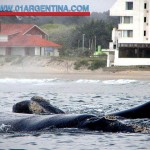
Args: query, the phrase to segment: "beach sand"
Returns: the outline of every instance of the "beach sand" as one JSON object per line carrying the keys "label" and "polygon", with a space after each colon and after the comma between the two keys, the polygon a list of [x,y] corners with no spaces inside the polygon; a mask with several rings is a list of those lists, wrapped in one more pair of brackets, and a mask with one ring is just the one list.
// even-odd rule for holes
{"label": "beach sand", "polygon": [[22,57],[24,58],[19,57],[9,58],[1,57],[0,60],[0,78],[20,78],[37,79],[41,79],[56,78],[72,80],[77,79],[83,79],[100,80],[104,80],[123,79],[127,79],[146,80],[150,80],[150,71],[148,70],[140,70],[138,69],[134,70],[130,69],[120,70],[104,69],[100,69],[93,71],[83,68],[80,70],[75,70],[74,67],[74,62],[72,61],[58,60],[51,60],[50,58],[34,57]]}
{"label": "beach sand", "polygon": [[111,71],[104,71],[101,69],[95,71],[83,70],[68,70],[62,69],[55,67],[55,69],[48,67],[20,67],[12,66],[10,67],[0,67],[0,78],[20,78],[37,79],[41,79],[56,78],[72,80],[78,79],[82,79],[101,80],[105,80],[122,79],[126,79],[145,80],[150,80],[150,71],[134,71],[130,70],[113,72]]}

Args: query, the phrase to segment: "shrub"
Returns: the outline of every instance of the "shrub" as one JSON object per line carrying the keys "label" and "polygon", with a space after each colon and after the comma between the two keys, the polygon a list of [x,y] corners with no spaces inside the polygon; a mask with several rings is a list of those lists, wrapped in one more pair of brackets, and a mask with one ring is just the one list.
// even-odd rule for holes
{"label": "shrub", "polygon": [[74,63],[74,69],[78,70],[82,67],[88,67],[89,65],[88,61],[86,60],[81,60]]}
{"label": "shrub", "polygon": [[106,66],[106,61],[105,57],[99,58],[100,57],[95,58],[93,57],[91,58],[83,58],[79,60],[76,60],[75,64],[74,62],[74,69],[78,70],[84,67],[90,70],[95,70]]}
{"label": "shrub", "polygon": [[88,69],[93,70],[95,70],[106,66],[106,61],[104,60],[93,60],[88,68]]}

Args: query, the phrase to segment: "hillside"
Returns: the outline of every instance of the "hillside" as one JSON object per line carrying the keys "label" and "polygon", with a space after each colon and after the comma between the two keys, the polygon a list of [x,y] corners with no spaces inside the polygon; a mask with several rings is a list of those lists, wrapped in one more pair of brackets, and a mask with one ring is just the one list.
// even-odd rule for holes
{"label": "hillside", "polygon": [[109,15],[109,11],[108,11],[101,13],[97,12],[93,12],[90,14],[92,15],[87,17],[83,16],[79,17],[78,15],[78,17],[74,17],[70,16],[71,17],[65,16],[60,16],[56,17],[55,15],[55,17],[51,16],[22,16],[24,17],[18,16],[0,16],[0,20],[4,23],[28,23],[40,25],[47,24],[59,24],[70,25],[75,24],[80,25],[88,22],[92,20],[101,20],[114,22],[115,21],[117,26],[118,21],[119,21],[118,17],[110,17]]}

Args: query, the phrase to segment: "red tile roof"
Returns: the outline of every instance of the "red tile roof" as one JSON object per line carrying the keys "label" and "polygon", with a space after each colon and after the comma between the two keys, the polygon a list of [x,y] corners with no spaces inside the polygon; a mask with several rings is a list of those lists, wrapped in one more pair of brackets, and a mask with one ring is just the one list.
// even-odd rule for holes
{"label": "red tile roof", "polygon": [[10,35],[16,33],[20,33],[18,32],[23,33],[25,32],[34,26],[34,24],[1,24],[1,29],[0,34],[5,35]]}
{"label": "red tile roof", "polygon": [[37,47],[35,46],[40,47],[61,47],[61,45],[55,43],[42,38],[42,37],[35,35],[22,35],[26,32],[31,29],[33,29],[31,28],[37,25],[31,24],[1,24],[0,36],[1,35],[11,35],[16,33],[20,33],[19,34],[10,39],[6,42],[0,42],[0,46],[3,47]]}
{"label": "red tile roof", "polygon": [[36,47],[34,46],[41,47],[61,47],[61,45],[55,43],[41,38],[40,36],[34,35],[19,35],[17,36],[16,36],[8,41],[9,42],[0,42],[0,47]]}

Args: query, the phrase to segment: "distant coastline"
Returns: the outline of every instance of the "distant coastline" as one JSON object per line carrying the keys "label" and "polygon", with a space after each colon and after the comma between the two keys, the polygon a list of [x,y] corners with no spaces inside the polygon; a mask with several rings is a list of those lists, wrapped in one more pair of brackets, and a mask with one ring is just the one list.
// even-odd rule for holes
{"label": "distant coastline", "polygon": [[82,79],[103,80],[124,79],[148,80],[150,80],[150,67],[121,67],[107,68],[99,69],[92,71],[85,68],[80,68],[82,69],[76,70],[74,68],[74,61],[70,60],[60,60],[62,59],[57,60],[48,58],[40,57],[35,57],[29,56],[31,57],[26,57],[22,58],[18,57],[10,58],[6,60],[5,61],[3,57],[0,58],[0,78],[21,78],[36,79],[40,79],[57,78],[74,80],[75,79]]}

